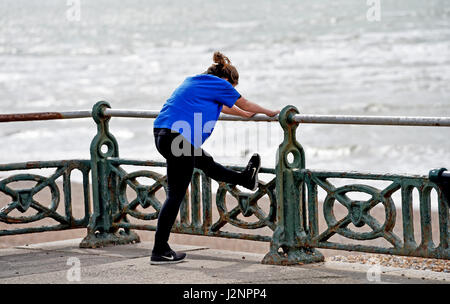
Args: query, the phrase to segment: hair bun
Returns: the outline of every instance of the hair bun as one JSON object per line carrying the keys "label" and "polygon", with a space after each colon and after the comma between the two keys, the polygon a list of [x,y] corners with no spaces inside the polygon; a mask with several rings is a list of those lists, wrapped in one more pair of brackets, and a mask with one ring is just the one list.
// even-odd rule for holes
{"label": "hair bun", "polygon": [[213,55],[213,59],[214,63],[208,68],[205,74],[210,74],[216,76],[220,78],[226,79],[233,85],[237,85],[239,80],[239,75],[237,69],[232,65],[230,60],[220,52],[216,51]]}
{"label": "hair bun", "polygon": [[227,58],[229,57],[224,56],[221,52],[217,51],[215,53],[214,51],[213,59],[214,63],[216,63],[218,65],[222,65],[224,66],[231,63],[231,61]]}

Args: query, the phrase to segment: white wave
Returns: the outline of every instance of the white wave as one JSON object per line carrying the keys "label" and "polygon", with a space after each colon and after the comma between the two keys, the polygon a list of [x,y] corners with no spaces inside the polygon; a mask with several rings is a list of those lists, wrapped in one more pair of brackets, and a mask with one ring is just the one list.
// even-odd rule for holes
{"label": "white wave", "polygon": [[247,28],[252,28],[257,27],[261,24],[260,21],[242,21],[240,22],[219,22],[215,23],[215,26],[219,28],[228,29]]}

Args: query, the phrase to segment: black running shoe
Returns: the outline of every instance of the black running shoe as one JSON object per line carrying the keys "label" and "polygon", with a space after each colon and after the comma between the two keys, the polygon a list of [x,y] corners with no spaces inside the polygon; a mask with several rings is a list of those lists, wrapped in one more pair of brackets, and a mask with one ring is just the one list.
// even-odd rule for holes
{"label": "black running shoe", "polygon": [[167,264],[171,264],[178,263],[182,262],[185,258],[186,257],[186,253],[178,253],[172,250],[170,250],[162,254],[160,254],[152,253],[150,264],[154,265]]}
{"label": "black running shoe", "polygon": [[261,166],[261,159],[259,154],[255,153],[250,159],[248,164],[242,173],[244,177],[244,183],[241,185],[250,190],[256,190],[256,189],[258,185],[258,181],[257,177]]}

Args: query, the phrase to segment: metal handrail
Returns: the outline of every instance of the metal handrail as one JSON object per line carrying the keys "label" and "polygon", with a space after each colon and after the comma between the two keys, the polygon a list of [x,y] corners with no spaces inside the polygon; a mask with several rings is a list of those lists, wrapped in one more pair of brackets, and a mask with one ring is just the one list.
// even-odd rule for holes
{"label": "metal handrail", "polygon": [[[393,125],[450,126],[450,117],[410,117],[302,115],[295,106],[289,105],[282,109],[278,117],[259,115],[249,118],[222,115],[220,120],[243,121],[279,121],[284,133],[283,140],[277,148],[275,168],[261,169],[260,173],[267,173],[274,176],[268,183],[260,182],[255,193],[242,192],[235,186],[220,184],[214,201],[210,177],[200,170],[194,172],[185,204],[180,206],[180,220],[173,228],[173,232],[186,234],[270,242],[270,250],[265,256],[261,263],[283,265],[297,265],[301,263],[324,262],[324,257],[317,248],[435,258],[449,260],[449,205],[450,200],[449,173],[446,168],[431,170],[428,176],[385,175],[347,172],[312,171],[306,168],[304,150],[296,138],[296,130],[299,123],[331,123]],[[35,174],[22,173],[14,174],[0,181],[0,191],[11,197],[11,202],[0,210],[0,221],[10,224],[28,223],[51,217],[59,223],[52,226],[17,228],[12,230],[0,230],[0,236],[80,228],[87,228],[87,234],[79,247],[95,248],[111,244],[122,244],[139,242],[139,237],[133,230],[157,230],[148,222],[157,218],[162,203],[156,198],[156,192],[167,186],[167,177],[154,171],[140,168],[165,166],[163,162],[123,159],[119,157],[119,144],[109,129],[110,117],[132,117],[155,118],[160,113],[153,111],[112,110],[107,102],[101,101],[93,106],[91,111],[30,113],[0,115],[0,121],[15,121],[81,118],[92,118],[97,126],[97,133],[90,143],[90,160],[43,161],[0,165],[0,172],[33,169],[54,168],[54,173],[48,177]],[[78,169],[83,175],[84,218],[78,220],[72,215],[71,186],[71,173]],[[416,236],[413,219],[413,191],[419,190],[420,204],[420,244]],[[344,243],[331,239],[336,233],[347,239],[363,241],[381,238],[389,243],[390,247],[373,245]],[[270,228],[273,232],[273,236],[236,232],[222,229],[226,224],[245,229]],[[47,207],[33,200],[33,195],[47,187],[51,190],[51,204]],[[370,210],[380,203],[384,206],[386,216],[383,224],[370,214]],[[337,201],[347,208],[348,215],[337,221],[333,211]],[[61,194],[56,180],[62,178],[65,212],[56,211]],[[29,189],[16,190],[8,184],[26,181],[38,182]],[[372,198],[365,201],[357,201],[347,196],[348,192],[368,194]],[[229,211],[226,206],[226,198],[229,193],[238,200],[238,206]],[[267,194],[269,201],[269,212],[262,211],[257,201]],[[8,213],[14,210],[24,213],[29,207],[38,210],[37,214],[16,216]],[[402,234],[395,233],[397,211],[401,212],[402,224]],[[431,201],[438,203],[438,219],[432,219]],[[397,208],[392,197],[395,192],[401,194],[401,208]],[[318,198],[321,191],[325,191],[327,195],[320,211]],[[153,179],[155,183],[150,186],[139,183],[140,177]],[[128,190],[136,191],[136,200],[129,201],[126,194]],[[373,231],[363,231],[352,229],[350,223],[357,228],[367,225]],[[219,220],[213,221],[213,201],[217,207]],[[440,228],[438,238],[431,225],[436,220]],[[128,216],[147,221],[143,223],[132,223],[128,221]],[[323,230],[319,224],[319,211],[327,224]],[[371,185],[370,181],[388,182],[383,186]],[[347,182],[343,186],[333,182],[336,178]],[[254,214],[259,220],[244,219]],[[242,171],[243,167],[232,166],[237,171]],[[146,212],[135,209],[139,204]],[[130,173],[126,167],[135,167]]]}
{"label": "metal handrail", "polygon": [[87,110],[85,111],[77,111],[55,112],[44,112],[24,113],[0,114],[0,122],[17,122],[29,121],[52,120],[66,119],[83,118],[92,118],[92,111]]}
{"label": "metal handrail", "polygon": [[[298,114],[293,116],[292,120],[299,123],[335,124],[348,124],[371,125],[391,125],[414,126],[450,126],[450,117],[417,117],[395,116],[368,116],[346,115],[318,115]],[[156,118],[159,113],[158,111],[147,111],[143,110],[139,111],[109,109],[105,109],[104,113],[106,116],[119,117]],[[247,118],[225,114],[221,114],[218,120],[229,121],[262,121],[271,122],[278,121],[278,115],[271,117],[261,114],[257,114],[250,118]]]}
{"label": "metal handrail", "polygon": [[[371,116],[349,115],[320,115],[298,114],[291,117],[291,122],[301,123],[324,124],[345,124],[368,125],[416,126],[450,127],[450,117],[425,117],[391,116]],[[6,114],[0,114],[0,122],[8,122],[31,121],[65,119],[86,118],[90,118],[93,112],[89,110],[83,111],[49,112],[24,113]],[[103,112],[105,116],[116,117],[143,118],[156,118],[160,112],[149,110],[132,110],[112,109],[106,108]],[[218,120],[229,121],[256,121],[274,122],[278,121],[278,115],[271,117],[261,114],[257,114],[250,118],[247,118],[225,114],[221,114]]]}

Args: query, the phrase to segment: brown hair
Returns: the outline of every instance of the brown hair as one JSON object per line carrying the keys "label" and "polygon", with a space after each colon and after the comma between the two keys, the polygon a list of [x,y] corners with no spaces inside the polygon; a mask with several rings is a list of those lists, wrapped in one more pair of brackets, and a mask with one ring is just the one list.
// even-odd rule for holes
{"label": "brown hair", "polygon": [[209,67],[205,73],[214,75],[221,78],[226,78],[233,85],[237,85],[239,80],[239,75],[236,68],[232,65],[230,59],[219,52],[215,51],[213,57],[214,64]]}

